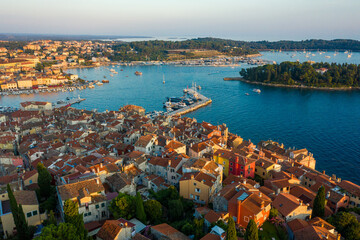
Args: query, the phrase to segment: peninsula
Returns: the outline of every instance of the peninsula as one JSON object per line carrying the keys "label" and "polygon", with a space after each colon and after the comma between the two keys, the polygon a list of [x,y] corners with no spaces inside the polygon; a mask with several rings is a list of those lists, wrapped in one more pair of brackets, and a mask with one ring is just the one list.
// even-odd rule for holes
{"label": "peninsula", "polygon": [[251,68],[243,69],[239,72],[242,78],[224,78],[224,80],[238,80],[250,83],[274,86],[280,86],[302,88],[334,89],[359,89],[360,85],[360,65],[352,64],[320,63],[316,63],[312,64],[307,62],[302,63],[296,62],[283,62],[279,64],[271,64]]}

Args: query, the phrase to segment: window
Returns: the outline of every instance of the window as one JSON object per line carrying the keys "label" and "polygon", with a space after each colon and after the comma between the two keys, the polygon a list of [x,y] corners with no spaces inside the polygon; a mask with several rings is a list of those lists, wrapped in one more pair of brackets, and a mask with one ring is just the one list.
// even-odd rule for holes
{"label": "window", "polygon": [[198,193],[202,192],[201,191],[199,188],[195,188],[195,192]]}
{"label": "window", "polygon": [[32,184],[32,180],[29,180],[29,183]]}
{"label": "window", "polygon": [[196,186],[196,183],[194,181],[194,186]]}
{"label": "window", "polygon": [[230,165],[233,166],[233,163],[231,161]]}
{"label": "window", "polygon": [[233,170],[233,168],[231,166],[230,169],[231,173]]}
{"label": "window", "polygon": [[105,203],[101,203],[101,206],[102,208],[105,207]]}
{"label": "window", "polygon": [[31,214],[33,213],[29,212],[26,214],[28,219],[29,218],[33,215]]}
{"label": "window", "polygon": [[245,222],[249,222],[249,218],[246,216],[244,216],[244,220]]}
{"label": "window", "polygon": [[88,215],[89,217],[91,214],[91,212],[89,212]]}
{"label": "window", "polygon": [[32,212],[32,215],[35,216],[38,214],[37,210],[36,210]]}
{"label": "window", "polygon": [[242,167],[241,165],[241,169],[244,169],[243,165]]}
{"label": "window", "polygon": [[241,170],[240,174],[243,175],[243,172]]}
{"label": "window", "polygon": [[190,198],[193,199],[194,198],[193,194],[190,194]]}
{"label": "window", "polygon": [[99,207],[98,203],[97,205],[96,203],[96,209],[100,208]]}
{"label": "window", "polygon": [[197,195],[195,195],[195,200],[200,200],[200,197]]}
{"label": "window", "polygon": [[84,217],[88,216],[87,215],[87,213],[84,213]]}

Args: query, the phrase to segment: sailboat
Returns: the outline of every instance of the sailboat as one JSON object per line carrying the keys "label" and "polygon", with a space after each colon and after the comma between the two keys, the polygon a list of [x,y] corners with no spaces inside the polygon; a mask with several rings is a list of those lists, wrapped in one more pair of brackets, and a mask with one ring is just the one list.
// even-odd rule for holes
{"label": "sailboat", "polygon": [[165,84],[165,78],[163,73],[163,84]]}

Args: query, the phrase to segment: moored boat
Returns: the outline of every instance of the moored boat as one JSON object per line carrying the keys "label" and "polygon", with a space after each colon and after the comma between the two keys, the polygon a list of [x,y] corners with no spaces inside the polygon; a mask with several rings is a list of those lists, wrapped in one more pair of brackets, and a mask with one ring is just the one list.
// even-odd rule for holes
{"label": "moored boat", "polygon": [[137,71],[136,70],[135,75],[139,76],[142,75],[142,72]]}

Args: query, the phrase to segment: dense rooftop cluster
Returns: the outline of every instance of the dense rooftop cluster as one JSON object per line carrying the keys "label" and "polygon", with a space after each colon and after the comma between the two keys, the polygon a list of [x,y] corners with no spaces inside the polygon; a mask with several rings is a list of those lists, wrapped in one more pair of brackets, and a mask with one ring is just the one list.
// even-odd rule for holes
{"label": "dense rooftop cluster", "polygon": [[[226,223],[229,216],[233,218],[239,231],[252,220],[260,227],[270,221],[280,221],[286,223],[288,234],[298,239],[339,239],[340,235],[333,226],[324,220],[344,208],[360,207],[360,186],[348,181],[315,170],[316,162],[312,154],[305,149],[287,149],[281,144],[268,140],[255,144],[229,132],[225,124],[216,126],[206,122],[199,123],[194,119],[186,117],[160,115],[153,118],[146,116],[144,108],[132,105],[124,106],[117,111],[97,112],[66,107],[53,109],[51,103],[41,102],[28,102],[20,104],[22,109],[7,115],[0,115],[1,208],[2,231],[5,237],[13,234],[14,224],[12,218],[5,218],[10,213],[6,185],[9,184],[18,203],[26,207],[24,213],[29,225],[39,225],[47,218],[48,212],[42,208],[35,190],[39,187],[37,166],[41,162],[51,175],[55,186],[56,211],[60,219],[64,220],[64,205],[67,200],[76,201],[89,235],[96,235],[100,239],[161,239],[166,236],[170,239],[188,239],[188,233],[164,220],[155,224],[151,222],[151,235],[144,233],[147,222],[141,223],[138,219],[123,217],[115,220],[114,206],[120,196],[135,197],[138,193],[145,202],[158,200],[171,213],[170,202],[162,202],[156,195],[175,188],[180,198],[195,204],[187,210],[190,216],[204,221],[204,231],[201,239],[223,239],[227,231],[220,226],[218,221]],[[326,190],[326,204],[323,218],[311,218],[317,192],[321,186]],[[278,217],[270,216],[271,209],[277,209]]]}

